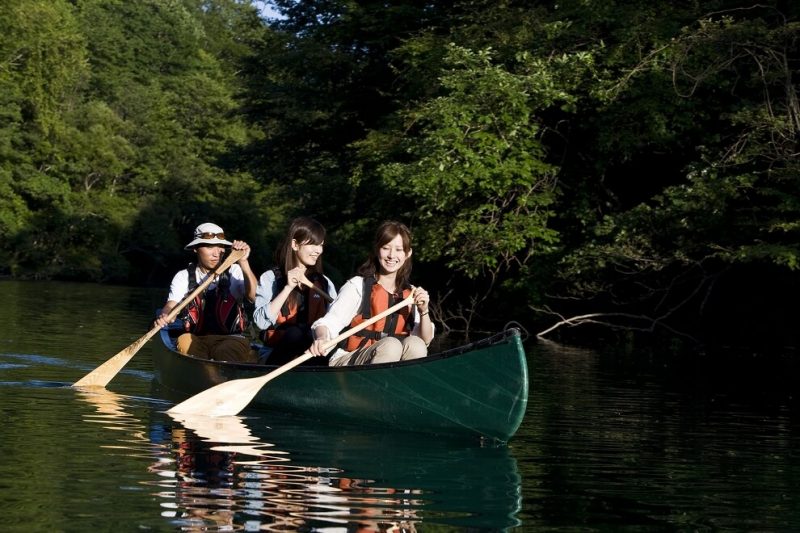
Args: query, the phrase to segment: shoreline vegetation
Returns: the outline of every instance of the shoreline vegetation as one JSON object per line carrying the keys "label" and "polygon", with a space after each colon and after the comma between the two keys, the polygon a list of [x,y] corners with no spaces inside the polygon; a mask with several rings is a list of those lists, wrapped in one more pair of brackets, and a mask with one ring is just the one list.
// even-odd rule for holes
{"label": "shoreline vegetation", "polygon": [[432,314],[444,333],[494,332],[513,319],[551,340],[623,343],[641,339],[663,346],[797,346],[800,251],[800,97],[800,6],[790,2],[635,2],[586,6],[585,2],[443,2],[272,1],[279,18],[263,18],[263,3],[234,0],[145,0],[137,1],[6,0],[0,12],[0,210],[0,279],[56,280],[158,286],[187,262],[180,243],[197,223],[213,219],[234,236],[254,244],[253,263],[266,269],[285,225],[296,215],[314,216],[327,227],[326,273],[340,285],[364,255],[371,229],[385,218],[400,219],[412,228],[416,239],[414,281],[432,289]]}

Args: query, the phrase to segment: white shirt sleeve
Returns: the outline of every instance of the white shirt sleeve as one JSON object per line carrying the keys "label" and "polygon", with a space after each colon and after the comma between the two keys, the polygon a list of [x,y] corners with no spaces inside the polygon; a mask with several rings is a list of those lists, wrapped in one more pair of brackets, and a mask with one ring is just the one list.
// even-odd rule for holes
{"label": "white shirt sleeve", "polygon": [[[334,299],[337,297],[337,291],[335,286],[333,282],[326,276],[324,276],[325,279],[327,283],[327,291],[329,296]],[[327,308],[329,309],[331,304],[328,304]]]}
{"label": "white shirt sleeve", "polygon": [[255,309],[253,314],[253,318],[256,325],[260,330],[265,330],[274,325],[277,320],[277,316],[269,311],[269,304],[275,295],[274,293],[275,277],[274,271],[271,269],[266,271],[260,276],[258,286],[256,292]]}
{"label": "white shirt sleeve", "polygon": [[[416,336],[421,337],[421,317],[417,308],[414,305],[413,309],[414,317],[414,324],[412,329],[411,334]],[[432,340],[435,335],[436,330],[435,328],[435,324],[431,319],[431,324]]]}
{"label": "white shirt sleeve", "polygon": [[338,335],[345,327],[349,325],[358,312],[362,301],[363,283],[363,278],[359,276],[355,276],[347,281],[342,288],[331,304],[327,314],[313,323],[311,327],[313,332],[317,326],[327,326],[329,333],[328,340]]}
{"label": "white shirt sleeve", "polygon": [[176,273],[172,280],[167,301],[171,301],[177,303],[182,301],[187,294],[189,285],[188,280],[188,270],[184,269]]}
{"label": "white shirt sleeve", "polygon": [[240,266],[237,264],[233,264],[229,269],[231,285],[230,286],[230,293],[240,304],[243,300],[245,295],[245,285],[244,276]]}

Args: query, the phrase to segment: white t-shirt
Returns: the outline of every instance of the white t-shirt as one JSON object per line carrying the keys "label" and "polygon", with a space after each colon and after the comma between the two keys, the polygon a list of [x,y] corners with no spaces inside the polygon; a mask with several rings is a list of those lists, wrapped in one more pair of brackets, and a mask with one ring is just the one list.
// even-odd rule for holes
{"label": "white t-shirt", "polygon": [[[169,292],[168,301],[180,302],[186,297],[189,290],[189,274],[187,268],[176,273],[171,283]],[[244,278],[240,265],[234,264],[227,270],[230,274],[230,293],[239,302],[243,301],[245,293],[245,287]],[[195,269],[195,275],[198,285],[202,283],[209,274],[202,274],[199,269]],[[209,286],[206,290],[210,290],[216,287],[216,279]]]}

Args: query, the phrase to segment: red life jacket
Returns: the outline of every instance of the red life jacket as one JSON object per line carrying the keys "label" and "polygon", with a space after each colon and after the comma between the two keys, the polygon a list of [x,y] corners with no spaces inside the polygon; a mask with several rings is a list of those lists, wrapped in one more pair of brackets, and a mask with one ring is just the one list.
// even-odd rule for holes
{"label": "red life jacket", "polygon": [[[413,315],[410,306],[402,309],[380,320],[348,338],[342,343],[345,350],[349,352],[366,347],[387,336],[404,337],[409,335],[414,325]],[[351,328],[391,307],[411,295],[411,289],[404,289],[401,294],[391,294],[378,283],[374,277],[365,277],[364,281],[361,306],[359,314],[354,317],[350,324]]]}
{"label": "red life jacket", "polygon": [[[248,328],[247,315],[243,306],[230,294],[230,286],[231,282],[229,272],[221,273],[214,289],[207,289],[194,298],[186,307],[181,317],[184,323],[185,331],[199,335],[218,334],[216,335],[241,334]],[[196,289],[198,285],[196,278],[196,264],[190,263],[187,268],[189,279],[189,287],[187,291],[187,295]]]}
{"label": "red life jacket", "polygon": [[[274,325],[262,333],[262,339],[266,345],[273,347],[279,344],[287,327],[292,326],[301,326],[309,328],[314,321],[324,316],[327,311],[327,303],[321,295],[309,287],[303,286],[294,302],[290,304],[290,298],[285,302],[281,308]],[[329,291],[327,281],[321,273],[313,272],[307,277],[311,282],[325,292]],[[273,293],[279,292],[285,286],[286,280],[279,268],[275,268],[276,291]]]}

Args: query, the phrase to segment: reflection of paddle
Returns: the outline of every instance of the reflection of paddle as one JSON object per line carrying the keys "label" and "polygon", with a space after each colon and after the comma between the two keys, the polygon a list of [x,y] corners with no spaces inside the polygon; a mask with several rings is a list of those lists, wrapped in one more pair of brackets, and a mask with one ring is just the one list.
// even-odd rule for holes
{"label": "reflection of paddle", "polygon": [[325,291],[313,283],[303,274],[300,280],[300,282],[318,293],[329,303],[333,301],[333,298]]}
{"label": "reflection of paddle", "polygon": [[[185,400],[167,411],[170,414],[204,414],[208,416],[224,416],[237,414],[247,406],[266,383],[315,356],[308,351],[288,363],[265,375],[252,378],[237,379],[221,383]],[[323,345],[323,350],[327,351],[346,338],[391,314],[411,304],[414,298],[413,293],[397,304],[335,337]]]}
{"label": "reflection of paddle", "polygon": [[[142,337],[76,382],[73,386],[78,387],[105,387],[150,338],[156,334],[162,327],[156,325]],[[225,271],[234,263],[241,259],[245,253],[243,250],[232,250],[229,256],[190,294],[170,311],[166,318],[168,323],[175,320],[179,312],[204,290],[215,279],[216,275]]]}
{"label": "reflection of paddle", "polygon": [[119,438],[120,442],[129,443],[135,441],[142,443],[150,444],[144,424],[126,410],[125,401],[134,398],[115,393],[104,388],[93,387],[77,390],[79,398],[94,406],[99,414],[84,415],[84,418],[88,421],[102,424],[104,429],[121,431],[125,434],[124,438]]}
{"label": "reflection of paddle", "polygon": [[[207,416],[190,414],[175,414],[169,413],[172,418],[188,429],[194,432],[198,437],[215,444],[210,448],[213,450],[227,452],[236,452],[256,456],[266,456],[268,448],[274,447],[274,445],[261,441],[258,437],[253,435],[250,429],[241,417],[235,416],[218,417],[212,418]],[[268,455],[285,455],[286,452],[272,450]]]}
{"label": "reflection of paddle", "polygon": [[99,413],[120,419],[125,418],[132,418],[126,411],[121,402],[127,397],[104,389],[79,390],[79,397],[94,406]]}

